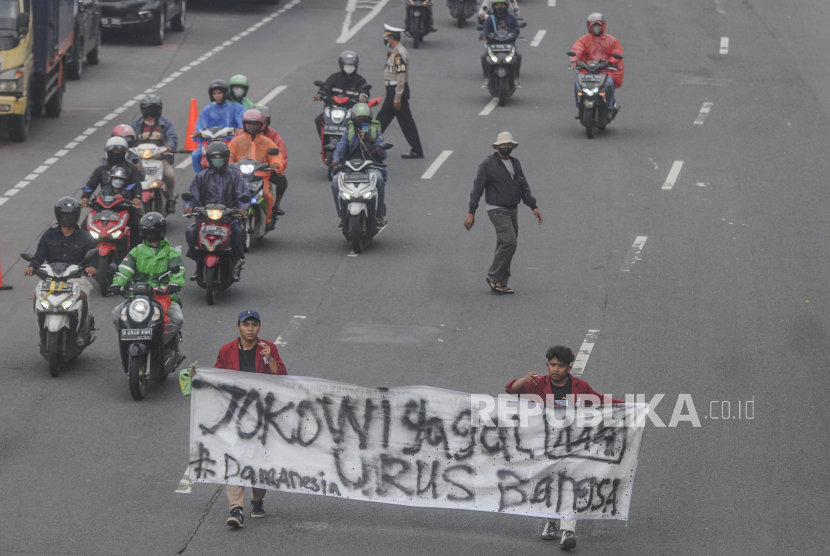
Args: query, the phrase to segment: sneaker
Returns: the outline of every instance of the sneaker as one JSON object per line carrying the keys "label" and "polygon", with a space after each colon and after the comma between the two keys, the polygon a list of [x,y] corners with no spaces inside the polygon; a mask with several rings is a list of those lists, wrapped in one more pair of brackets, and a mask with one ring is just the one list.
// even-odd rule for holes
{"label": "sneaker", "polygon": [[562,531],[560,543],[560,548],[564,550],[568,550],[572,549],[576,547],[576,543],[575,534],[573,531]]}
{"label": "sneaker", "polygon": [[264,504],[264,500],[252,500],[252,509],[250,514],[252,518],[260,518],[265,517]]}
{"label": "sneaker", "polygon": [[194,272],[194,274],[190,276],[190,280],[193,281],[197,281],[197,273]]}
{"label": "sneaker", "polygon": [[343,219],[339,220],[337,228],[338,231],[342,231],[343,229],[343,224],[342,220]]}
{"label": "sneaker", "polygon": [[384,227],[386,224],[386,223],[383,217],[377,217],[376,222],[377,227],[380,228]]}
{"label": "sneaker", "polygon": [[555,540],[558,535],[558,528],[555,522],[547,521],[542,532],[541,537],[544,540]]}
{"label": "sneaker", "polygon": [[235,508],[230,512],[230,516],[227,520],[226,524],[233,528],[242,528],[243,526],[244,518],[242,508]]}
{"label": "sneaker", "polygon": [[265,231],[271,231],[275,229],[275,222],[273,219],[272,222],[268,224],[266,224]]}
{"label": "sneaker", "polygon": [[519,80],[517,77],[514,81],[515,90],[516,89],[521,89],[521,85]]}
{"label": "sneaker", "polygon": [[484,78],[484,81],[481,87],[482,89],[486,89],[489,88],[489,78]]}

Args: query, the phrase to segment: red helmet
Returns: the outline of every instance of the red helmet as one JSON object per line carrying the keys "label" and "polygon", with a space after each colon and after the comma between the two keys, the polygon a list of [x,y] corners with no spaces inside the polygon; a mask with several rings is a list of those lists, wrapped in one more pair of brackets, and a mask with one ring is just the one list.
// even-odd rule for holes
{"label": "red helmet", "polygon": [[262,113],[258,110],[253,108],[246,111],[243,116],[243,123],[254,122],[258,122],[264,125],[265,119]]}
{"label": "red helmet", "polygon": [[130,146],[136,139],[136,133],[133,128],[129,125],[125,124],[119,124],[113,129],[111,137],[123,137],[128,143]]}

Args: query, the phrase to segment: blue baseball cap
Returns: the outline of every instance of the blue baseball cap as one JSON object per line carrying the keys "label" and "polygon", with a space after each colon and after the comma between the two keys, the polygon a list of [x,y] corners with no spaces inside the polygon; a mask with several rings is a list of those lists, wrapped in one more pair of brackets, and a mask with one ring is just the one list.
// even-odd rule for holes
{"label": "blue baseball cap", "polygon": [[250,310],[244,310],[239,313],[238,319],[238,323],[239,323],[251,318],[255,319],[259,322],[261,322],[260,316],[257,311],[249,309]]}

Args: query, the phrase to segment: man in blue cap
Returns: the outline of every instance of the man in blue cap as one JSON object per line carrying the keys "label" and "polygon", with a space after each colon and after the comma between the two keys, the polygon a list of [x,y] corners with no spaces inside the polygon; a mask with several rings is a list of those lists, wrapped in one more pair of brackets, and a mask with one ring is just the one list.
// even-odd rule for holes
{"label": "man in blue cap", "polygon": [[[261,322],[258,312],[249,308],[239,313],[237,324],[240,338],[221,347],[214,368],[275,375],[287,375],[286,368],[278,352],[276,345],[266,340],[258,338]],[[226,485],[226,492],[229,500],[230,516],[227,521],[227,525],[234,528],[242,528],[244,519],[243,514],[244,486]],[[265,489],[252,488],[252,503],[251,518],[260,518],[265,516],[263,499],[266,493]]]}

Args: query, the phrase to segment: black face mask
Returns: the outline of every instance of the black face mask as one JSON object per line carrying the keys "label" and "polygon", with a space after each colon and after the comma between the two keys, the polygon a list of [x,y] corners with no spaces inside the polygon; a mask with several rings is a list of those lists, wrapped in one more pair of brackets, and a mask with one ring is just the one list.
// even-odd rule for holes
{"label": "black face mask", "polygon": [[125,153],[117,152],[107,152],[107,161],[110,166],[122,163],[125,161]]}
{"label": "black face mask", "polygon": [[502,146],[498,148],[498,150],[499,154],[506,157],[510,155],[513,149],[512,147],[508,146]]}

